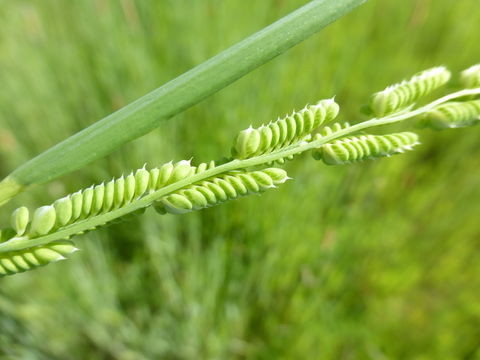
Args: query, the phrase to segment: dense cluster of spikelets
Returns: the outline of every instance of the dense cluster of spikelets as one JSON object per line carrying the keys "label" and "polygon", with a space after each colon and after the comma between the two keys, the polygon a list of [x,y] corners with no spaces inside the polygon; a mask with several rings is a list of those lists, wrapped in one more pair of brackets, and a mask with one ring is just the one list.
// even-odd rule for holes
{"label": "dense cluster of spikelets", "polygon": [[405,108],[413,104],[420,98],[430,93],[448,82],[451,77],[451,73],[444,67],[437,67],[422,72],[413,76],[411,79],[388,87],[383,91],[375,93],[371,98],[370,107],[376,117],[380,117],[388,115]]}
{"label": "dense cluster of spikelets", "polygon": [[474,125],[479,121],[480,107],[480,100],[471,100],[473,101],[457,102],[449,102],[437,107],[423,116],[423,124],[438,130],[463,127]]}
{"label": "dense cluster of spikelets", "polygon": [[329,165],[346,164],[380,157],[384,157],[402,153],[407,150],[411,150],[413,146],[418,145],[418,135],[410,132],[405,132],[396,134],[380,135],[363,135],[355,137],[349,137],[341,139],[325,145],[313,151],[314,158],[323,160],[325,164]]}
{"label": "dense cluster of spikelets", "polygon": [[314,105],[309,105],[297,112],[294,112],[286,117],[256,128],[251,127],[240,132],[234,141],[232,152],[233,157],[240,159],[245,159],[282,149],[290,145],[310,140],[312,131],[329,122],[336,118],[339,112],[339,105],[332,99],[323,100]]}
{"label": "dense cluster of spikelets", "polygon": [[[395,117],[418,118],[423,125],[436,129],[443,129],[469,126],[480,122],[480,91],[473,91],[473,95],[455,97],[425,106],[417,115],[412,109],[420,98],[430,94],[448,81],[452,74],[444,67],[437,67],[420,73],[407,80],[372,95],[368,106],[375,119],[355,125],[344,122],[331,123],[339,113],[340,108],[334,99],[323,100],[285,117],[256,128],[251,126],[237,135],[233,142],[231,159],[221,164],[212,161],[195,166],[189,161],[169,162],[159,167],[148,170],[144,167],[128,175],[81,190],[35,210],[32,215],[26,207],[21,207],[14,211],[11,218],[11,228],[0,231],[0,276],[17,273],[63,259],[77,250],[69,238],[130,214],[138,212],[151,205],[160,213],[180,214],[209,207],[250,194],[259,194],[283,184],[289,178],[285,170],[273,166],[311,149],[314,158],[328,165],[340,165],[399,154],[411,149],[419,143],[417,134],[409,132],[375,135],[361,132],[362,129],[382,124]],[[480,88],[480,64],[461,72],[461,82],[466,89]]]}

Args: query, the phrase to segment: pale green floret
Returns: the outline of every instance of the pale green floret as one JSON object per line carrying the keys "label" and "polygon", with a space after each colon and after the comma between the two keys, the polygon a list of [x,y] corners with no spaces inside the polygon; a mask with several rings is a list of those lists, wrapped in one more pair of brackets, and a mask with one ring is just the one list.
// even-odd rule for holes
{"label": "pale green floret", "polygon": [[251,175],[246,173],[241,173],[234,176],[236,176],[240,179],[247,189],[249,193],[256,193],[260,192],[260,187],[259,185]]}
{"label": "pale green floret", "polygon": [[262,152],[268,151],[269,143],[270,145],[273,141],[273,131],[271,127],[262,125],[259,129],[260,137],[260,144],[258,150],[258,151],[264,153]]}
{"label": "pale green floret", "polygon": [[238,195],[243,196],[248,194],[249,190],[239,177],[234,176],[230,175],[228,175],[224,176],[224,178],[227,183],[231,184],[232,188],[236,191]]}
{"label": "pale green floret", "polygon": [[[334,99],[330,99],[322,100],[320,102],[313,106],[319,108],[326,110],[325,111],[325,115],[315,122],[321,122],[319,125],[330,122],[338,116],[340,110],[340,106],[336,103]],[[317,116],[321,116],[319,112]]]}
{"label": "pale green floret", "polygon": [[173,162],[171,160],[170,162],[165,164],[160,167],[160,174],[159,172],[158,182],[155,186],[155,188],[158,188],[166,185],[170,178],[174,168]]}
{"label": "pale green floret", "polygon": [[216,194],[209,188],[201,184],[199,185],[195,185],[193,188],[198,191],[204,196],[208,203],[208,204],[215,203],[216,199]]}
{"label": "pale green floret", "polygon": [[477,64],[465,70],[461,73],[461,77],[462,83],[466,88],[475,88],[480,87],[480,64]]}
{"label": "pale green floret", "polygon": [[83,218],[87,216],[90,212],[91,207],[92,207],[94,191],[92,186],[83,191],[82,196],[82,204],[81,217]]}
{"label": "pale green floret", "polygon": [[131,202],[135,195],[135,176],[131,172],[125,179],[125,187],[124,202],[126,203]]}
{"label": "pale green floret", "polygon": [[113,207],[114,209],[118,208],[122,206],[124,200],[125,188],[125,180],[123,176],[116,180],[114,185],[115,189],[114,190]]}
{"label": "pale green floret", "polygon": [[154,168],[149,171],[149,175],[148,190],[150,193],[155,191],[157,190],[157,186],[159,179],[160,173],[160,169],[158,168]]}
{"label": "pale green floret", "polygon": [[388,87],[384,90],[371,96],[370,107],[375,116],[382,117],[406,108],[416,102],[419,98],[429,94],[449,81],[451,77],[451,72],[444,67],[437,67],[418,73],[409,80]]}
{"label": "pale green floret", "polygon": [[[302,133],[303,128],[301,126],[297,126],[297,122],[295,119],[295,114],[292,114],[292,115],[285,118],[286,126],[287,127],[286,140],[290,143],[298,136],[303,135],[303,131]],[[274,144],[266,144],[266,148],[268,149]]]}
{"label": "pale green floret", "polygon": [[90,211],[90,215],[99,213],[102,210],[104,202],[105,192],[105,186],[103,183],[94,187],[94,193],[91,212]]}
{"label": "pale green floret", "polygon": [[259,148],[261,144],[261,136],[259,131],[251,126],[245,130],[241,131],[238,135],[235,141],[234,151],[233,152],[241,159],[247,158],[256,153]]}
{"label": "pale green floret", "polygon": [[82,193],[83,192],[79,191],[70,196],[70,197],[72,201],[72,216],[73,220],[77,220],[81,215],[82,211],[83,199]]}
{"label": "pale green floret", "polygon": [[147,190],[149,186],[150,176],[150,172],[148,171],[144,168],[137,170],[135,174],[135,197],[137,198],[143,195]]}
{"label": "pale green floret", "polygon": [[191,162],[186,160],[183,160],[174,165],[174,166],[169,179],[168,180],[165,184],[170,184],[184,179],[194,174],[194,168],[192,167]]}
{"label": "pale green floret", "polygon": [[33,267],[41,266],[42,265],[38,259],[36,258],[32,252],[23,252],[21,256],[31,265],[31,269]]}
{"label": "pale green floret", "polygon": [[169,212],[175,214],[182,214],[193,210],[193,204],[188,198],[183,195],[179,194],[172,194],[161,200],[164,205],[165,205],[165,209]]}
{"label": "pale green floret", "polygon": [[218,203],[225,202],[228,198],[227,193],[222,188],[219,184],[209,181],[204,181],[199,184],[199,186],[207,187],[205,188],[209,189],[215,196],[215,199],[209,203],[213,204]]}
{"label": "pale green floret", "polygon": [[237,194],[237,192],[235,188],[232,184],[225,180],[224,181],[224,177],[222,178],[215,178],[211,180],[211,181],[217,185],[225,192],[227,199],[230,198],[235,198]]}
{"label": "pale green floret", "polygon": [[10,258],[0,258],[0,268],[3,268],[2,274],[3,273],[5,272],[6,274],[11,273],[15,273],[20,271],[22,270],[17,269],[16,265],[14,264]]}
{"label": "pale green floret", "polygon": [[53,228],[55,224],[56,220],[56,212],[54,206],[42,206],[35,211],[32,221],[30,230],[31,234],[44,235],[50,232]]}
{"label": "pale green floret", "polygon": [[362,142],[360,138],[358,138],[358,141],[355,141],[351,139],[347,139],[346,141],[353,147],[355,148],[357,158],[367,158],[369,154],[369,151],[365,151],[363,146],[361,144]]}
{"label": "pale green floret", "polygon": [[256,171],[251,173],[251,175],[259,185],[262,190],[265,190],[269,188],[274,187],[273,180],[268,174],[262,171]]}
{"label": "pale green floret", "polygon": [[343,140],[339,140],[335,142],[335,146],[339,146],[338,147],[342,146],[348,151],[349,155],[349,161],[355,161],[353,160],[359,157],[359,153],[357,148],[352,142],[352,140],[347,138],[348,139]]}
{"label": "pale green floret", "polygon": [[115,194],[115,179],[113,179],[105,185],[104,200],[102,211],[103,212],[109,211],[113,206]]}
{"label": "pale green floret", "polygon": [[369,148],[370,154],[374,154],[382,152],[381,143],[371,136],[368,135],[364,136],[366,135],[362,136],[361,137],[361,138],[366,146]]}
{"label": "pale green floret", "polygon": [[480,123],[480,100],[471,100],[473,101],[459,102],[451,102],[444,104],[425,114],[421,120],[423,124],[437,130],[440,130],[452,128],[459,128],[471,126]]}
{"label": "pale green floret", "polygon": [[30,269],[31,265],[29,265],[25,258],[18,254],[17,255],[13,255],[10,259],[17,269],[20,269],[21,271],[25,271],[29,269]]}
{"label": "pale green floret", "polygon": [[78,251],[78,247],[77,249],[72,242],[68,241],[59,241],[51,244],[49,246],[50,249],[59,253],[64,256],[68,256],[68,255],[77,251]]}
{"label": "pale green floret", "polygon": [[34,256],[38,259],[40,263],[45,264],[52,262],[60,261],[65,259],[65,257],[61,254],[57,252],[46,247],[42,248],[39,248],[33,251]]}
{"label": "pale green floret", "polygon": [[14,211],[11,217],[11,223],[12,227],[16,232],[19,237],[25,233],[30,218],[28,208],[24,207],[20,207]]}
{"label": "pale green floret", "polygon": [[263,172],[270,177],[275,185],[279,185],[284,183],[285,182],[289,179],[286,172],[282,169],[276,168],[270,168],[263,170]]}
{"label": "pale green floret", "polygon": [[57,222],[60,226],[64,226],[68,224],[70,221],[72,217],[73,213],[73,204],[71,198],[67,197],[65,197],[58,200],[53,204],[55,208],[57,216]]}
{"label": "pale green floret", "polygon": [[358,137],[360,141],[356,142],[357,147],[360,148],[361,153],[362,151],[363,156],[368,157],[370,156],[372,152],[376,150],[376,146],[370,147],[367,136],[363,135]]}
{"label": "pale green floret", "polygon": [[206,197],[199,191],[195,187],[181,191],[181,195],[188,199],[191,199],[192,206],[193,206],[192,210],[196,210],[204,208],[208,206],[208,202]]}

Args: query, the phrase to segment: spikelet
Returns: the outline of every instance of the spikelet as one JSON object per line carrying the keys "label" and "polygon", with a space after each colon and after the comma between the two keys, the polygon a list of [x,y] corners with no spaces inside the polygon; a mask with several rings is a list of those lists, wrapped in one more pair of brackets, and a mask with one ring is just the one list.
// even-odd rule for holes
{"label": "spikelet", "polygon": [[480,87],[480,64],[477,64],[465,70],[461,73],[461,80],[463,85],[467,88],[475,88]]}
{"label": "spikelet", "polygon": [[388,87],[383,91],[375,93],[371,98],[369,106],[371,110],[376,117],[383,117],[401,110],[415,103],[419,98],[429,94],[436,89],[447,83],[451,77],[451,73],[444,67],[437,67],[421,72],[415,75],[409,80]]}
{"label": "spikelet", "polygon": [[157,211],[163,214],[168,212],[170,213],[179,214],[214,206],[223,202],[251,194],[257,194],[284,183],[288,178],[287,174],[284,170],[276,168],[269,168],[264,170],[248,172],[244,171],[235,171],[204,181],[197,183],[169,195],[159,200],[155,207]]}
{"label": "spikelet", "polygon": [[411,150],[413,146],[418,144],[418,135],[410,132],[399,133],[386,135],[364,135],[357,137],[350,137],[341,139],[324,145],[313,151],[313,157],[318,160],[322,160],[326,165],[339,165],[362,161],[370,159],[394,155],[395,154],[402,153],[406,150]]}
{"label": "spikelet", "polygon": [[31,233],[39,236],[44,235],[50,232],[53,228],[55,224],[56,220],[56,212],[54,206],[45,206],[38,208],[35,212],[31,223],[30,230]]}
{"label": "spikelet", "polygon": [[437,130],[441,130],[445,129],[466,127],[480,123],[480,100],[471,100],[473,101],[459,102],[451,102],[441,105],[424,115],[421,120],[422,124]]}
{"label": "spikelet", "polygon": [[66,259],[67,256],[78,250],[71,241],[56,241],[44,246],[38,246],[18,251],[14,251],[0,254],[0,277],[30,270],[40,266]]}
{"label": "spikelet", "polygon": [[13,212],[11,218],[11,223],[12,227],[19,236],[23,235],[26,229],[30,219],[29,212],[28,208],[24,207],[20,207]]}
{"label": "spikelet", "polygon": [[240,132],[236,138],[232,150],[233,157],[239,159],[245,159],[274,151],[280,149],[297,142],[302,141],[309,137],[311,132],[320,126],[331,121],[338,115],[339,107],[337,103],[332,99],[323,100],[314,105],[310,105],[301,110],[283,118],[257,128],[250,127]]}

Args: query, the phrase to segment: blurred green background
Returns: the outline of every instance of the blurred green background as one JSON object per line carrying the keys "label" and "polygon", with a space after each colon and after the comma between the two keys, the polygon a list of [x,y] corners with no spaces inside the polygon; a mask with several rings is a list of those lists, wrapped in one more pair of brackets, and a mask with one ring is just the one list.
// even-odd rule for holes
{"label": "blurred green background", "polygon": [[[0,359],[480,359],[480,169],[479,128],[442,132],[421,131],[422,144],[415,152],[385,160],[343,167],[327,167],[305,155],[286,166],[294,180],[274,191],[183,216],[157,216],[152,210],[134,220],[78,237],[79,252],[71,260],[0,280]],[[75,0],[2,1],[0,5],[0,178],[35,155],[307,2],[303,0]],[[341,119],[352,122],[363,120],[358,110],[372,92],[430,66],[445,64],[456,72],[480,61],[478,0],[370,0],[366,5],[299,46],[140,139],[84,169],[22,195],[0,210],[0,225],[7,225],[10,211],[19,205],[40,206],[71,192],[143,166],[192,157],[200,162],[226,156],[236,131],[271,120],[304,104],[335,95],[342,108]]]}

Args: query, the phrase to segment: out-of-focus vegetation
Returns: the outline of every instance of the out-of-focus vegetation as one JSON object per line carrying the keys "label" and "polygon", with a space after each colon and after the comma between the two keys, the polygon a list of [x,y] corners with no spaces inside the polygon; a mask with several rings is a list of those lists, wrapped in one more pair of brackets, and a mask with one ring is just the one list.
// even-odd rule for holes
{"label": "out-of-focus vegetation", "polygon": [[[0,359],[411,359],[480,359],[480,224],[480,172],[479,127],[440,133],[421,131],[423,145],[405,156],[345,167],[326,167],[305,157],[286,166],[294,180],[276,191],[184,216],[159,216],[149,210],[143,217],[77,238],[82,251],[69,261],[0,280]],[[186,0],[142,1],[124,0],[34,1],[0,2],[0,177],[36,154],[108,114],[306,2],[302,1]],[[478,34],[480,15],[476,0],[370,0],[366,5],[308,41],[153,132],[87,168],[24,194],[0,210],[0,224],[7,225],[9,212],[18,205],[39,206],[67,193],[142,166],[191,157],[206,161],[228,152],[233,134],[252,123],[257,125],[309,102],[334,95],[342,107],[342,120],[353,122],[361,119],[358,109],[374,91],[422,69],[442,63],[457,71],[480,61]]]}

